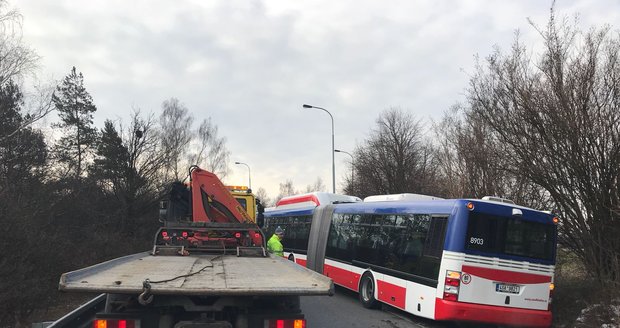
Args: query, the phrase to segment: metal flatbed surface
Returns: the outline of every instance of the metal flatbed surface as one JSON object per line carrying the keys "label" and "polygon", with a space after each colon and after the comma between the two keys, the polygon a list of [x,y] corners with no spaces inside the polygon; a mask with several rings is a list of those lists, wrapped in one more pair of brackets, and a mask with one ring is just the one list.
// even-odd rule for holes
{"label": "metal flatbed surface", "polygon": [[148,251],[115,259],[92,266],[63,274],[60,279],[59,287],[60,291],[75,291],[99,293],[142,294],[144,281],[149,278],[152,294],[183,295],[327,295],[333,294],[333,283],[330,279],[285,259],[271,255],[267,257],[239,257],[232,255],[151,256]]}

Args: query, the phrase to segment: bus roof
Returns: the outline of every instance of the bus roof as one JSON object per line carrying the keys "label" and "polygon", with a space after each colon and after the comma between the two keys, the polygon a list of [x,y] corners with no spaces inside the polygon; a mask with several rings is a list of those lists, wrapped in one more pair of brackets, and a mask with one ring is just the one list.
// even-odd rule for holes
{"label": "bus roof", "polygon": [[364,198],[364,202],[369,202],[392,201],[410,201],[431,200],[440,200],[444,198],[432,196],[412,193],[402,193],[400,194],[374,195]]}
{"label": "bus roof", "polygon": [[312,192],[303,194],[288,196],[284,197],[277,202],[276,208],[292,208],[306,206],[315,206],[331,204],[362,202],[362,201],[359,197],[322,192]]}
{"label": "bus roof", "polygon": [[472,202],[476,211],[480,210],[492,214],[511,217],[515,215],[514,209],[520,209],[521,215],[525,214],[525,220],[533,221],[550,224],[554,215],[550,213],[512,204],[486,200],[474,199],[441,199],[437,200],[413,201],[369,202],[346,204],[340,204],[334,207],[334,213],[379,214],[451,214],[457,205],[465,206],[468,202]]}
{"label": "bus roof", "polygon": [[334,207],[334,213],[347,213],[351,212],[371,214],[393,214],[408,213],[413,214],[417,213],[450,214],[458,200],[453,199],[449,200],[437,200],[415,201],[376,201],[348,204],[341,204]]}

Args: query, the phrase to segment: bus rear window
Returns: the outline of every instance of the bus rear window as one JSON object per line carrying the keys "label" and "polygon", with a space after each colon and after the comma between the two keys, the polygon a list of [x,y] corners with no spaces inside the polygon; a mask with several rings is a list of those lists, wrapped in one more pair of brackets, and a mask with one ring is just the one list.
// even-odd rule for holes
{"label": "bus rear window", "polygon": [[503,217],[474,212],[470,213],[466,239],[464,244],[466,249],[490,253],[501,254],[553,261],[554,255],[554,247],[556,226],[554,225],[528,221],[515,217]]}

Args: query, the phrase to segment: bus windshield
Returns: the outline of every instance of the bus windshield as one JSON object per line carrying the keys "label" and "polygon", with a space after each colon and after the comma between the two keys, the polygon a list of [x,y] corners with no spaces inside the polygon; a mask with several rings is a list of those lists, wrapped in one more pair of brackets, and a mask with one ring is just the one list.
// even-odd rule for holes
{"label": "bus windshield", "polygon": [[550,261],[554,261],[555,251],[554,247],[556,229],[555,225],[529,221],[523,219],[518,217],[505,217],[476,212],[471,212],[469,218],[465,248],[468,250],[479,251],[489,253],[523,257]]}

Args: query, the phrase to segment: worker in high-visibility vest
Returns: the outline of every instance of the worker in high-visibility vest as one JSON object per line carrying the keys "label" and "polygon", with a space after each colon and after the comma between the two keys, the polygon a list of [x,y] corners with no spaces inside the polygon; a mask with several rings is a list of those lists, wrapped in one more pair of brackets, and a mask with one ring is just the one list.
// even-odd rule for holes
{"label": "worker in high-visibility vest", "polygon": [[267,245],[267,249],[269,252],[282,257],[284,256],[283,251],[283,246],[281,242],[281,241],[284,237],[284,230],[279,226],[278,226],[275,231],[275,232],[269,240],[268,239]]}

